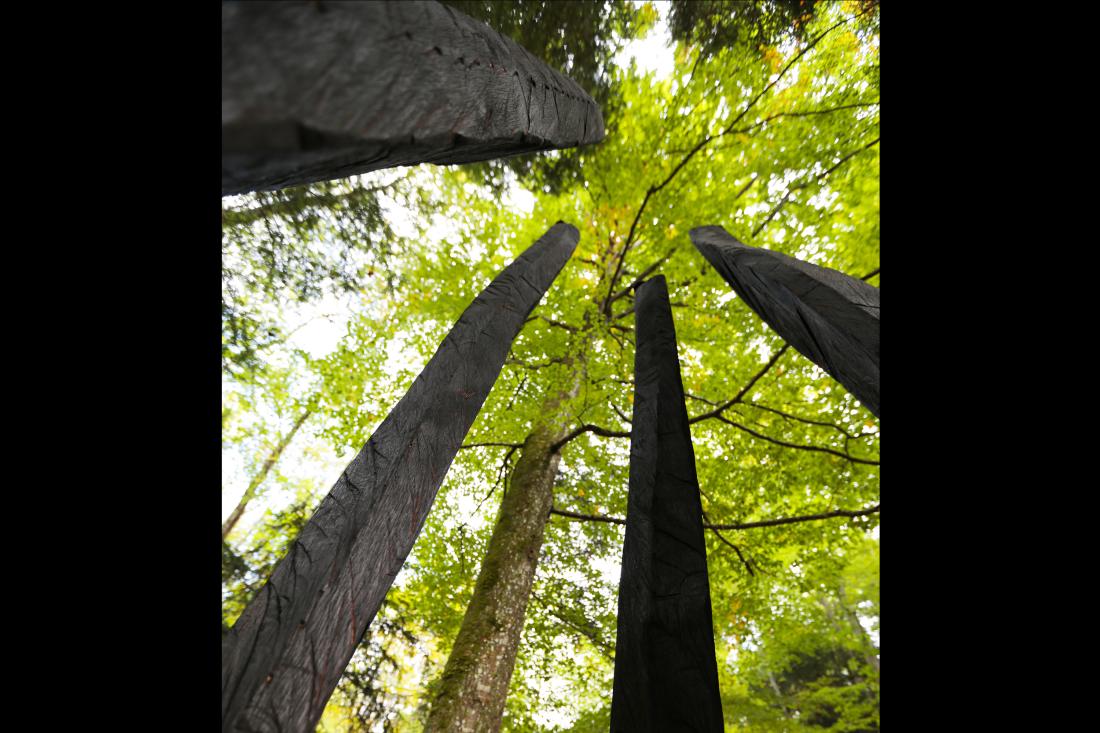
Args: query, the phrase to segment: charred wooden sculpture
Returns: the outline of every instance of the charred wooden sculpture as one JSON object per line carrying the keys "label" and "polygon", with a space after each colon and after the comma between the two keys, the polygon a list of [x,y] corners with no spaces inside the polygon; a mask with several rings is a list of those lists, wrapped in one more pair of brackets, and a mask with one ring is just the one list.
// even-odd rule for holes
{"label": "charred wooden sculpture", "polygon": [[598,106],[577,84],[484,24],[436,2],[326,2],[226,2],[222,7],[222,195],[272,189],[347,176],[393,166],[423,163],[453,164],[599,142],[604,136],[604,123]]}
{"label": "charred wooden sculpture", "polygon": [[413,545],[451,462],[498,376],[515,336],[578,244],[579,231],[560,221],[495,278],[465,311],[420,375],[349,465],[275,570],[223,641],[223,731],[276,731],[302,733],[313,731],[334,688]]}
{"label": "charred wooden sculpture", "polygon": [[718,681],[700,496],[677,353],[676,339],[665,279],[659,275],[638,287],[636,295],[636,322],[635,391],[632,427],[628,505],[619,596],[614,685],[611,713],[611,733],[663,733],[667,731],[719,733],[724,730]]}
{"label": "charred wooden sculpture", "polygon": [[879,289],[845,273],[804,262],[777,252],[744,245],[719,226],[706,226],[690,230],[691,241],[745,302],[792,346],[839,381],[875,416],[879,416]]}

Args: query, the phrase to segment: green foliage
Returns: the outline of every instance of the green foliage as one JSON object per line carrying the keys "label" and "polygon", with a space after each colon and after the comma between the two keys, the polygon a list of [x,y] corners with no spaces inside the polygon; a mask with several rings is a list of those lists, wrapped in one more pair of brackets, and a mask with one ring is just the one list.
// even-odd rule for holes
{"label": "green foliage", "polygon": [[[495,194],[477,170],[423,166],[407,174],[414,229],[385,236],[387,254],[350,298],[354,313],[337,348],[322,357],[295,356],[284,344],[256,345],[267,378],[229,376],[222,422],[227,449],[236,451],[284,425],[273,417],[253,423],[247,417],[311,403],[318,414],[300,449],[350,458],[408,387],[464,308],[501,268],[561,218],[582,230],[579,246],[515,342],[507,363],[465,442],[521,444],[542,415],[543,405],[580,379],[580,392],[566,407],[574,422],[627,433],[630,428],[634,350],[631,282],[660,273],[669,281],[688,411],[703,416],[753,383],[741,400],[722,412],[730,422],[706,418],[691,425],[704,508],[709,522],[727,524],[868,507],[879,503],[878,422],[834,380],[792,349],[764,368],[784,344],[732,291],[691,244],[686,233],[695,226],[718,223],[740,239],[861,277],[879,267],[877,10],[856,18],[866,4],[818,3],[800,36],[763,51],[749,43],[723,44],[704,55],[681,43],[677,70],[667,80],[612,66],[609,80],[620,103],[610,110],[608,138],[582,154],[582,174],[550,192],[538,189],[530,213]],[[878,514],[706,534],[716,643],[727,731],[878,730]],[[461,449],[405,566],[326,714],[325,730],[420,730],[430,695],[461,623],[517,455],[505,445]],[[504,731],[592,731],[608,729],[622,525],[550,516],[511,687]],[[224,622],[229,625],[323,494],[335,473],[310,486],[280,479],[292,499],[274,507],[224,549]],[[564,446],[554,506],[587,515],[625,516],[630,441],[585,433]],[[303,230],[301,248],[351,246],[333,231],[318,236]],[[239,249],[274,242],[261,224],[239,229]],[[250,273],[263,296],[261,260],[230,268]],[[380,241],[359,236],[355,245],[382,259]],[[298,274],[289,273],[270,293],[295,291]],[[366,188],[389,180],[381,174],[361,179]],[[280,384],[280,368],[297,376]],[[243,210],[262,205],[248,197]]]}
{"label": "green foliage", "polygon": [[686,43],[697,44],[705,55],[713,55],[722,49],[740,46],[751,48],[773,45],[787,37],[804,40],[807,26],[813,19],[819,0],[672,0],[669,15],[669,27],[673,39]]}
{"label": "green foliage", "polygon": [[[816,14],[830,4],[819,0],[670,0],[669,27],[672,38],[683,43],[697,46],[704,56],[715,55],[723,49],[744,48],[757,50],[767,55],[768,48],[786,41],[806,42]],[[867,16],[878,9],[879,0],[848,1],[846,11]]]}
{"label": "green foliage", "polygon": [[399,197],[408,205],[409,199],[400,192],[400,178],[390,175],[388,182],[366,187],[360,178],[323,182],[223,199],[222,224],[222,363],[224,372],[239,379],[256,370],[264,360],[262,354],[288,337],[283,328],[285,304],[311,302],[327,294],[357,293],[378,272],[385,281],[385,263],[393,253],[393,233],[383,213],[384,196]]}

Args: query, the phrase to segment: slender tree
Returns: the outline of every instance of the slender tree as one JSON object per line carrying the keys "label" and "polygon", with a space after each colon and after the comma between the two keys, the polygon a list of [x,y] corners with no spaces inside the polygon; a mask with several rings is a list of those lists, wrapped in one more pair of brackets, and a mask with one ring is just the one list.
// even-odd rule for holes
{"label": "slender tree", "polygon": [[305,408],[294,422],[288,432],[282,436],[265,459],[259,470],[250,480],[237,505],[222,525],[222,537],[223,543],[239,521],[249,503],[256,495],[260,487],[294,436],[311,414],[311,410]]}

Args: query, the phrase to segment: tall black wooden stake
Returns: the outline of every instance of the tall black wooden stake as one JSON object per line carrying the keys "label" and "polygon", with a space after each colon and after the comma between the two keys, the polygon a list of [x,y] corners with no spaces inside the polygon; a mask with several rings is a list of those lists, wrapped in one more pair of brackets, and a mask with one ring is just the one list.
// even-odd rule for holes
{"label": "tall black wooden stake", "polygon": [[598,142],[604,138],[604,122],[597,104],[577,84],[484,24],[436,2],[226,2],[222,7],[222,195],[269,189],[344,177],[381,168],[427,162],[447,165]]}
{"label": "tall black wooden stake", "polygon": [[450,464],[500,372],[511,345],[527,317],[575,249],[579,236],[578,229],[560,221],[495,278],[465,311],[420,375],[349,465],[268,580],[223,641],[223,731],[275,731],[301,733],[314,730],[327,701],[415,541]]}
{"label": "tall black wooden stake", "polygon": [[635,294],[637,341],[627,517],[619,598],[614,685],[611,713],[611,733],[722,732],[723,728],[699,490],[677,354],[676,338],[665,280],[660,275],[639,286]]}
{"label": "tall black wooden stake", "polygon": [[744,245],[719,226],[704,226],[689,231],[692,242],[745,302],[786,341],[845,386],[874,416],[879,416],[879,289],[847,274],[801,261],[780,253]]}

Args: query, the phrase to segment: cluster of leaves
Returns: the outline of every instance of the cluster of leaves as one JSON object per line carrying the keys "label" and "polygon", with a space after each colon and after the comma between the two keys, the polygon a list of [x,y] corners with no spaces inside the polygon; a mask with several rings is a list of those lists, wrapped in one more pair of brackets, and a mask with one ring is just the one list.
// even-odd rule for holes
{"label": "cluster of leaves", "polygon": [[722,50],[742,46],[753,48],[772,46],[787,37],[800,41],[804,40],[807,27],[814,17],[819,0],[672,0],[669,15],[669,29],[674,40],[697,46],[704,55],[711,56]]}
{"label": "cluster of leaves", "polygon": [[390,175],[390,180],[367,186],[359,177],[223,198],[222,223],[222,371],[239,378],[265,364],[264,353],[286,340],[284,305],[313,301],[328,293],[343,294],[361,291],[367,279],[379,275],[385,280],[386,264],[393,251],[394,234],[383,212],[383,196],[398,196],[400,179]]}
{"label": "cluster of leaves", "polygon": [[[307,362],[320,416],[309,438],[341,456],[357,450],[412,381],[464,308],[500,269],[559,219],[578,225],[581,243],[519,336],[466,442],[499,444],[460,450],[408,561],[387,598],[385,620],[366,639],[325,716],[330,726],[342,715],[357,729],[418,730],[466,609],[516,454],[548,403],[579,381],[577,397],[566,406],[576,426],[599,425],[566,444],[553,496],[556,508],[590,516],[625,517],[629,442],[630,425],[633,365],[632,283],[658,273],[668,279],[706,521],[727,524],[867,507],[879,502],[878,421],[829,376],[789,348],[738,299],[689,242],[688,230],[717,223],[742,240],[862,277],[878,269],[878,40],[864,3],[819,4],[795,39],[775,45],[743,43],[717,46],[706,54],[687,42],[678,46],[678,71],[664,80],[613,67],[610,82],[621,102],[608,114],[615,133],[584,154],[583,176],[537,196],[530,212],[502,206],[477,167],[416,169],[412,179],[430,193],[431,205],[418,209],[419,242],[387,258],[385,273],[397,287],[360,299],[343,341],[328,356]],[[716,639],[727,726],[740,730],[877,730],[877,513],[861,517],[706,533]],[[608,730],[622,525],[550,517],[506,711],[506,731]],[[321,496],[317,491],[302,494],[303,505],[271,511],[225,555],[227,624],[295,530],[281,513],[306,517]],[[241,242],[265,236],[254,227]]]}

